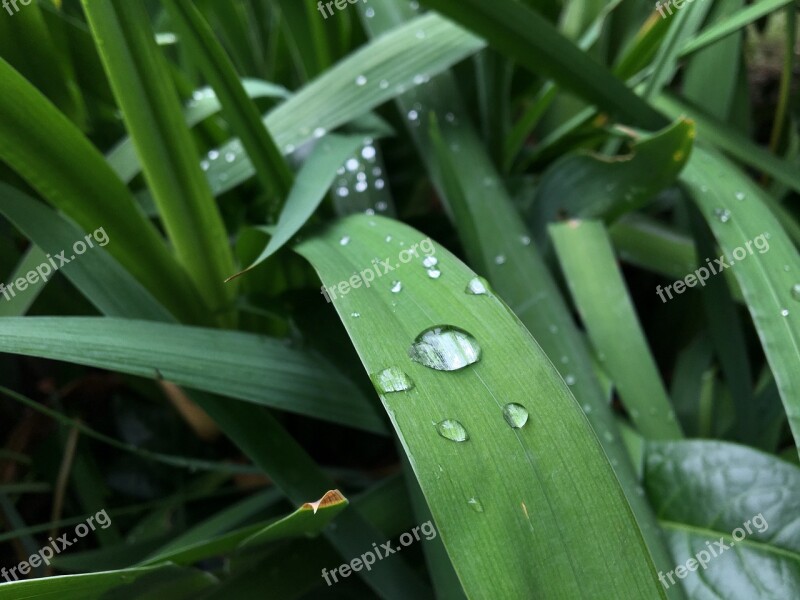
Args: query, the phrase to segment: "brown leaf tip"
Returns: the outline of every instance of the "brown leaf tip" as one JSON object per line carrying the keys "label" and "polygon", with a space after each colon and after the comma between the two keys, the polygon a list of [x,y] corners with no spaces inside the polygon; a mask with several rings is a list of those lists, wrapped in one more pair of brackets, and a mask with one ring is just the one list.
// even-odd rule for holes
{"label": "brown leaf tip", "polygon": [[349,502],[347,498],[338,490],[331,490],[325,493],[322,498],[314,502],[305,503],[301,508],[306,509],[312,509],[315,515],[319,509]]}

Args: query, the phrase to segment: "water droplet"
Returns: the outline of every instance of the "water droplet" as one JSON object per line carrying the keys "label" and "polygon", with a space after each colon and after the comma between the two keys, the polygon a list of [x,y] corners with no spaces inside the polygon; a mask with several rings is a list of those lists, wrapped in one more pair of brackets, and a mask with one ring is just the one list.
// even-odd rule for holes
{"label": "water droplet", "polygon": [[358,172],[356,177],[358,181],[366,181],[367,176],[366,173],[362,172]]}
{"label": "water droplet", "polygon": [[230,163],[234,162],[236,158],[236,154],[233,152],[228,152],[225,154],[225,158],[226,162]]}
{"label": "water droplet", "polygon": [[219,152],[216,150],[211,150],[208,154],[208,158],[211,160],[215,160],[219,158]]}
{"label": "water droplet", "polygon": [[551,333],[556,333],[558,332],[558,328],[556,325],[552,324],[548,326],[548,328]]}
{"label": "water droplet", "polygon": [[427,75],[419,74],[414,76],[413,81],[414,85],[420,85],[428,82],[430,79]]}
{"label": "water droplet", "polygon": [[351,317],[356,318],[360,318],[360,313],[356,312],[352,312],[351,315]]}
{"label": "water droplet", "polygon": [[379,82],[379,88],[382,89],[388,89],[389,85],[390,85],[388,81],[384,79]]}
{"label": "water droplet", "polygon": [[800,301],[800,283],[797,283],[792,287],[791,292],[792,298],[795,300]]}
{"label": "water droplet", "polygon": [[437,432],[443,437],[455,442],[463,442],[469,440],[469,435],[463,426],[459,421],[451,419],[447,419],[436,424]]}
{"label": "water droplet", "polygon": [[370,216],[376,215],[375,214],[375,210],[371,208],[369,208],[365,210],[364,213]]}
{"label": "water droplet", "polygon": [[357,192],[362,193],[367,190],[368,186],[368,184],[364,181],[358,181],[355,186],[355,188]]}
{"label": "water droplet", "polygon": [[592,412],[592,406],[588,404],[584,404],[583,407],[583,409],[584,413],[588,414]]}
{"label": "water droplet", "polygon": [[422,30],[418,30],[415,35],[417,39],[425,39],[426,37],[426,33]]}
{"label": "water droplet", "polygon": [[489,286],[487,281],[480,277],[475,277],[470,280],[465,289],[465,293],[473,295],[487,295]]}
{"label": "water droplet", "polygon": [[716,208],[714,211],[714,216],[722,223],[726,223],[731,219],[731,214],[728,209],[720,208]]}
{"label": "water droplet", "polygon": [[376,155],[376,151],[374,147],[368,145],[363,148],[361,153],[363,158],[370,161],[374,159]]}
{"label": "water droplet", "polygon": [[342,186],[338,188],[337,192],[338,196],[343,197],[345,197],[349,195],[349,191],[347,187]]}
{"label": "water droplet", "polygon": [[432,256],[427,256],[423,261],[423,266],[427,268],[431,268],[437,265],[438,264],[438,260],[436,257]]}
{"label": "water droplet", "polygon": [[374,184],[375,188],[379,190],[383,189],[385,187],[385,183],[383,179],[377,179]]}
{"label": "water droplet", "polygon": [[344,246],[350,243],[351,238],[349,237],[351,236],[343,236],[340,240],[340,245]]}
{"label": "water droplet", "polygon": [[455,371],[466,367],[479,361],[481,357],[481,349],[474,337],[466,331],[452,325],[440,325],[426,330],[419,334],[410,348],[408,353],[410,358],[416,362],[435,370],[444,371]]}
{"label": "water droplet", "polygon": [[417,110],[411,110],[408,112],[407,117],[409,121],[414,122],[418,121],[419,117],[419,114]]}
{"label": "water droplet", "polygon": [[786,317],[790,314],[788,309],[785,309],[785,308],[781,310],[781,316]]}
{"label": "water droplet", "polygon": [[351,158],[346,161],[345,166],[348,171],[352,172],[356,171],[359,167],[359,162],[356,158]]}
{"label": "water droplet", "polygon": [[445,116],[445,120],[449,123],[455,123],[456,121],[456,117],[454,113],[450,112],[447,112]]}
{"label": "water droplet", "polygon": [[357,86],[363,86],[367,83],[367,79],[364,75],[359,75],[358,77],[357,75],[355,82]]}
{"label": "water droplet", "polygon": [[529,246],[531,243],[531,239],[528,235],[524,235],[520,237],[520,239],[521,243],[525,246]]}
{"label": "water droplet", "polygon": [[388,208],[388,203],[384,201],[378,201],[375,206],[376,210],[380,212],[386,211]]}
{"label": "water droplet", "polygon": [[414,388],[415,384],[407,374],[397,367],[390,367],[370,376],[373,384],[379,393],[385,394],[410,390]]}
{"label": "water droplet", "polygon": [[398,293],[402,291],[403,286],[401,281],[393,281],[391,289],[392,294],[393,293]]}
{"label": "water droplet", "polygon": [[295,146],[291,144],[287,144],[284,149],[285,154],[292,154],[295,150]]}
{"label": "water droplet", "polygon": [[744,192],[739,191],[737,192],[736,192],[735,196],[737,200],[742,201],[745,199],[745,195]]}
{"label": "water droplet", "polygon": [[475,512],[482,513],[484,512],[484,508],[480,500],[475,497],[471,497],[467,502],[468,504]]}
{"label": "water droplet", "polygon": [[576,383],[576,379],[574,375],[570,374],[567,374],[564,379],[566,384],[570,386],[574,385]]}
{"label": "water droplet", "polygon": [[529,416],[528,410],[523,406],[517,403],[508,403],[503,408],[503,417],[510,426],[515,429],[520,429],[527,423]]}
{"label": "water droplet", "polygon": [[496,256],[494,260],[495,264],[500,265],[502,265],[506,263],[506,256],[502,254]]}
{"label": "water droplet", "polygon": [[365,16],[370,19],[374,17],[375,13],[374,9],[370,7],[371,8],[367,8],[365,12]]}
{"label": "water droplet", "polygon": [[313,130],[313,137],[316,138],[320,138],[326,134],[326,129],[321,127],[319,127]]}
{"label": "water droplet", "polygon": [[202,160],[200,164],[201,168],[203,171],[207,171],[208,170],[210,165],[208,161],[206,160]]}
{"label": "water droplet", "polygon": [[433,268],[426,271],[428,272],[428,276],[433,279],[438,279],[441,275],[441,271],[435,268]]}
{"label": "water droplet", "polygon": [[419,9],[419,3],[415,0],[413,0],[409,2],[409,7],[412,8],[410,9],[415,11]]}
{"label": "water droplet", "polygon": [[612,433],[610,431],[606,431],[604,434],[604,439],[608,442],[610,443],[614,441],[614,437]]}

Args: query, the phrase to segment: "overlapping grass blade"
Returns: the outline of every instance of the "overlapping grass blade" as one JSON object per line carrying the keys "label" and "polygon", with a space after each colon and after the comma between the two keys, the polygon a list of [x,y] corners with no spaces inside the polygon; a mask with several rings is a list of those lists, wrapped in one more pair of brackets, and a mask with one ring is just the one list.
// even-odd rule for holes
{"label": "overlapping grass blade", "polygon": [[234,286],[225,287],[224,278],[234,271],[232,254],[219,211],[198,163],[197,150],[184,122],[178,97],[165,59],[156,43],[147,13],[142,3],[113,0],[83,0],[83,4],[114,92],[144,168],[144,173],[179,262],[187,271],[200,292],[200,296],[220,323],[233,323],[231,303]]}
{"label": "overlapping grass blade", "polygon": [[[734,263],[730,267],[740,286],[766,355],[776,380],[796,443],[800,443],[800,371],[796,366],[800,360],[800,322],[798,318],[800,258],[797,250],[763,200],[765,193],[721,156],[709,150],[698,148],[683,173],[681,180],[708,223],[727,261]],[[743,258],[738,251],[744,251]]]}
{"label": "overlapping grass blade", "polygon": [[[608,371],[633,422],[641,434],[648,439],[675,439],[683,437],[665,388],[641,327],[620,271],[604,226],[597,221],[571,221],[565,224],[551,226],[550,230],[565,276],[590,337],[603,365]],[[615,307],[610,313],[608,307]]]}
{"label": "overlapping grass blade", "polygon": [[66,361],[151,378],[161,378],[187,387],[331,421],[374,432],[385,431],[383,422],[357,387],[318,356],[288,347],[280,340],[249,334],[141,321],[106,318],[41,317],[37,318],[9,318],[0,320],[0,351]]}
{"label": "overlapping grass blade", "polygon": [[[371,265],[374,255],[393,250],[400,261],[393,276],[376,280],[370,289],[356,289],[332,299],[367,370],[371,374],[417,476],[467,596],[480,597],[561,597],[575,594],[657,598],[663,595],[636,523],[610,465],[568,388],[528,332],[493,293],[468,294],[465,289],[476,275],[440,246],[433,247],[440,276],[433,278],[423,264],[423,255],[404,261],[402,252],[420,244],[423,235],[406,226],[377,217],[360,215],[346,218],[296,247],[320,273],[328,287]],[[439,351],[440,369],[453,369],[480,360],[456,372],[436,370],[409,358],[418,335],[437,327],[457,327],[461,346],[438,347],[441,333],[429,333],[434,354]],[[577,496],[573,490],[591,480],[592,496]],[[388,386],[379,382],[388,376],[414,382]],[[529,564],[547,560],[547,571],[532,571]],[[483,570],[491,564],[496,577],[486,578]],[[396,294],[391,278],[402,283],[402,290]],[[516,418],[509,415],[510,403],[516,403]],[[614,567],[606,561],[614,555]]]}

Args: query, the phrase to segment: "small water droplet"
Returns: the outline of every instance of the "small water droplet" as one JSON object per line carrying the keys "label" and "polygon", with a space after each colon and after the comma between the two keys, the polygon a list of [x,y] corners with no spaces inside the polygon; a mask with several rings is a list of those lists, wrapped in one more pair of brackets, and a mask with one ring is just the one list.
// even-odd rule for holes
{"label": "small water droplet", "polygon": [[367,79],[364,75],[359,75],[358,77],[357,75],[355,82],[357,86],[363,86],[367,83]]}
{"label": "small water droplet", "polygon": [[441,271],[435,268],[433,268],[426,271],[428,272],[428,276],[432,279],[438,279],[441,275]]}
{"label": "small water droplet", "polygon": [[786,317],[790,314],[789,310],[784,308],[784,309],[781,310],[781,316]]}
{"label": "small water droplet", "polygon": [[451,124],[456,122],[456,117],[454,113],[450,112],[449,112],[445,114],[445,119],[448,123],[452,123]]}
{"label": "small water droplet", "polygon": [[360,318],[360,313],[356,312],[352,312],[351,315],[351,317],[356,318]]}
{"label": "small water droplet", "polygon": [[378,201],[375,206],[375,209],[380,212],[385,212],[388,208],[388,203],[384,201]]}
{"label": "small water droplet", "polygon": [[728,209],[720,208],[716,208],[714,211],[714,216],[722,223],[726,223],[731,219],[731,214]]}
{"label": "small water droplet", "polygon": [[376,155],[376,149],[372,146],[365,146],[362,150],[361,154],[364,159],[370,161],[374,159]]}
{"label": "small water droplet", "polygon": [[558,328],[556,325],[552,324],[548,326],[548,328],[551,333],[556,333],[558,332]]}
{"label": "small water droplet", "polygon": [[419,114],[417,110],[411,110],[408,112],[407,117],[409,121],[413,122],[417,122],[419,118]]}
{"label": "small water droplet", "polygon": [[292,154],[295,150],[295,146],[291,144],[287,144],[284,149],[284,153],[287,154]]}
{"label": "small water droplet", "polygon": [[423,266],[427,268],[431,268],[437,265],[438,264],[438,260],[436,257],[432,256],[427,256],[423,261]]}
{"label": "small water droplet", "polygon": [[583,407],[583,409],[584,413],[588,414],[592,412],[592,406],[588,404],[584,404]]}
{"label": "small water droplet", "polygon": [[203,171],[207,171],[209,169],[210,165],[208,161],[206,160],[202,160],[200,164],[201,168]]}
{"label": "small water droplet", "polygon": [[371,376],[373,384],[379,393],[387,394],[396,392],[407,391],[414,388],[415,384],[407,374],[397,367],[389,367]]}
{"label": "small water droplet", "polygon": [[517,403],[508,403],[503,408],[503,416],[506,421],[512,428],[519,429],[523,427],[527,423],[529,416],[528,410],[523,406]]}
{"label": "small water droplet", "polygon": [[383,189],[385,187],[385,183],[383,179],[377,179],[374,183],[374,187],[379,190]]}
{"label": "small water droplet", "polygon": [[744,192],[738,191],[735,195],[736,199],[740,201],[743,201],[745,198],[746,197]]}
{"label": "small water droplet", "polygon": [[419,9],[419,4],[417,0],[411,0],[409,3],[409,7],[413,10],[415,11]]}
{"label": "small water droplet", "polygon": [[340,245],[344,246],[350,243],[351,238],[349,237],[351,236],[343,236],[340,240]]}
{"label": "small water droplet", "polygon": [[391,292],[394,293],[398,293],[402,291],[403,286],[401,281],[393,281],[392,283]]}
{"label": "small water droplet", "polygon": [[313,130],[313,137],[316,138],[320,138],[326,134],[326,129],[321,127],[319,127]]}
{"label": "small water droplet", "polygon": [[793,285],[791,289],[791,295],[794,300],[800,301],[800,283],[798,283]]}
{"label": "small water droplet", "polygon": [[444,371],[455,371],[466,367],[479,361],[481,357],[481,348],[473,336],[466,331],[457,327],[449,325],[441,325],[427,329],[418,335],[408,352],[410,358],[416,362],[435,370]]}
{"label": "small water droplet", "polygon": [[368,189],[368,185],[366,181],[358,181],[355,186],[356,191],[360,193],[362,193]]}
{"label": "small water droplet", "polygon": [[604,439],[608,442],[610,443],[614,441],[614,437],[612,433],[610,431],[606,431],[604,434]]}
{"label": "small water droplet", "polygon": [[367,8],[365,12],[365,16],[370,19],[374,17],[375,13],[374,9],[370,7],[371,8]]}
{"label": "small water droplet", "polygon": [[390,85],[388,81],[384,79],[379,82],[379,88],[382,89],[388,89],[389,85]]}
{"label": "small water droplet", "polygon": [[447,419],[436,424],[437,431],[442,437],[455,442],[463,442],[468,440],[469,436],[466,430],[460,422],[453,419]]}
{"label": "small water droplet", "polygon": [[236,158],[236,154],[233,152],[228,152],[225,154],[225,158],[226,162],[230,163],[234,162]]}
{"label": "small water droplet", "polygon": [[502,265],[506,263],[506,256],[502,254],[496,256],[494,260],[495,264],[500,265]]}
{"label": "small water droplet", "polygon": [[214,160],[218,159],[220,154],[217,150],[211,150],[208,154],[208,158],[213,161]]}
{"label": "small water droplet", "polygon": [[525,246],[529,246],[531,243],[531,239],[528,235],[524,235],[520,237],[520,239],[521,243]]}
{"label": "small water droplet", "polygon": [[574,375],[570,374],[567,374],[564,379],[566,384],[570,386],[574,385],[576,383],[576,379]]}
{"label": "small water droplet", "polygon": [[425,39],[426,37],[426,33],[422,30],[418,30],[415,35],[417,39]]}
{"label": "small water droplet", "polygon": [[487,295],[489,286],[487,281],[483,278],[479,277],[475,277],[470,280],[465,289],[465,293],[472,295]]}
{"label": "small water droplet", "polygon": [[347,187],[342,186],[338,188],[337,193],[339,197],[345,197],[349,195],[349,191]]}
{"label": "small water droplet", "polygon": [[484,512],[484,508],[480,500],[475,497],[471,497],[467,502],[468,504],[475,512],[482,513]]}

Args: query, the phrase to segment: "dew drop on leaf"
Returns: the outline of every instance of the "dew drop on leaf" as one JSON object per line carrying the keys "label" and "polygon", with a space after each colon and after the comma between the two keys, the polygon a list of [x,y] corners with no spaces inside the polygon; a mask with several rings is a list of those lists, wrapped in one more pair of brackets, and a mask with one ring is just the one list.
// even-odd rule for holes
{"label": "dew drop on leaf", "polygon": [[791,294],[793,299],[797,301],[800,301],[800,283],[796,283],[798,284],[794,284],[791,290]]}
{"label": "dew drop on leaf", "polygon": [[480,277],[475,277],[470,280],[465,289],[465,293],[472,295],[488,295],[488,282],[484,279]]}
{"label": "dew drop on leaf", "polygon": [[459,421],[452,419],[447,419],[438,423],[436,426],[439,435],[449,440],[456,442],[463,442],[468,440],[469,436],[466,430]]}
{"label": "dew drop on leaf", "polygon": [[423,261],[423,266],[427,268],[432,268],[438,264],[438,260],[436,257],[432,256],[427,256]]}
{"label": "dew drop on leaf", "polygon": [[389,367],[371,376],[373,384],[379,393],[385,394],[410,390],[414,388],[415,384],[407,374],[397,367]]}
{"label": "dew drop on leaf", "polygon": [[484,512],[484,508],[480,500],[476,497],[472,497],[466,502],[475,512],[482,513]]}
{"label": "dew drop on leaf", "polygon": [[457,327],[449,325],[442,325],[427,329],[418,335],[408,352],[410,358],[416,362],[432,369],[442,371],[455,371],[466,367],[479,361],[481,357],[481,348],[473,336],[466,331]]}
{"label": "dew drop on leaf", "polygon": [[435,268],[432,268],[428,270],[428,276],[432,279],[438,279],[441,275],[441,271]]}
{"label": "dew drop on leaf", "polygon": [[503,416],[508,425],[515,429],[520,429],[527,423],[529,416],[528,410],[523,406],[517,403],[508,403],[503,408]]}
{"label": "dew drop on leaf", "polygon": [[726,223],[731,219],[731,214],[728,209],[720,208],[715,208],[714,211],[714,215],[718,221],[722,223]]}
{"label": "dew drop on leaf", "polygon": [[350,236],[344,236],[339,240],[340,245],[344,246],[349,244],[351,239]]}
{"label": "dew drop on leaf", "polygon": [[402,291],[403,287],[402,282],[398,281],[393,281],[391,289],[392,294],[393,293],[398,293]]}

